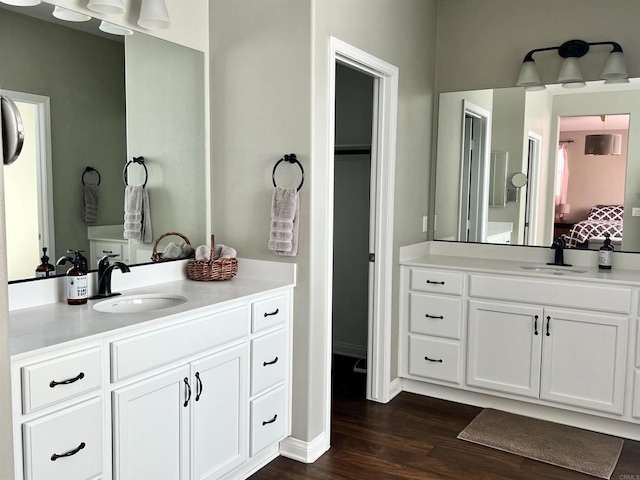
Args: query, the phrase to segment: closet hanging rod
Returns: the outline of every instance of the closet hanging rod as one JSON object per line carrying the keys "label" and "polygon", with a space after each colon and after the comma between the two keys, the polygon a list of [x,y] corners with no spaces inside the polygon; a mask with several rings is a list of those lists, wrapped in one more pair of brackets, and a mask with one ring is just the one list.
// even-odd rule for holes
{"label": "closet hanging rod", "polygon": [[571,139],[567,139],[569,140],[559,140],[559,144],[568,143],[576,143],[576,141]]}

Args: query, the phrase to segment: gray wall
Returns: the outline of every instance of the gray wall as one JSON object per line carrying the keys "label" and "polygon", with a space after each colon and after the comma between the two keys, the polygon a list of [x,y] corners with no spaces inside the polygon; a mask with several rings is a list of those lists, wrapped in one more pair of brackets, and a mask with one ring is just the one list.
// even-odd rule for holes
{"label": "gray wall", "polygon": [[98,224],[122,223],[123,193],[121,175],[122,162],[126,157],[125,107],[123,44],[1,9],[0,14],[0,81],[5,89],[47,96],[51,98],[51,119],[54,213],[57,252],[49,252],[52,259],[60,256],[69,248],[89,250],[86,235],[86,224],[80,219],[81,193],[81,175],[88,164],[98,169],[102,178],[100,189],[100,214]]}
{"label": "gray wall", "polygon": [[[333,353],[365,358],[367,353],[368,328],[369,218],[370,172],[371,168],[370,155],[336,155],[334,166],[334,251],[333,274]],[[344,66],[338,65],[336,69],[336,147],[352,145],[370,146],[373,109],[373,78]]]}
{"label": "gray wall", "polygon": [[[204,60],[202,52],[143,35],[134,35],[126,38],[126,58],[128,158],[143,156],[148,170],[147,186],[150,199],[153,236],[154,240],[166,232],[179,232],[187,236],[194,248],[201,244],[209,244],[206,234],[205,175],[204,150],[205,145],[204,98]],[[143,183],[144,170],[136,164],[128,168],[131,174],[130,185]],[[135,250],[142,245],[132,244],[131,258],[134,262],[136,258]],[[180,241],[179,237],[172,236],[166,241]],[[153,245],[144,245],[147,251]]]}

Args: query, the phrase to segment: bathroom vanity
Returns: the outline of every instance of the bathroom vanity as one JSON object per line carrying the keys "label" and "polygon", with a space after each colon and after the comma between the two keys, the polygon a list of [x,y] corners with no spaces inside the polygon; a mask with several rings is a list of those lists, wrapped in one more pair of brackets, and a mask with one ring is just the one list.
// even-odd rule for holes
{"label": "bathroom vanity", "polygon": [[[135,286],[103,302],[104,312],[93,308],[100,299],[79,307],[59,302],[11,311],[10,317],[11,335],[11,359],[16,477],[32,480],[165,479],[243,479],[279,455],[279,442],[290,434],[292,290],[295,284],[295,265],[239,260],[239,274],[233,280],[220,282],[195,282],[184,278],[183,270],[165,264],[132,268],[132,279],[120,274],[114,283]],[[187,299],[162,309],[147,310],[142,303],[126,300],[134,298]],[[173,269],[173,278],[163,283],[150,283],[147,278],[168,278],[160,269]]]}
{"label": "bathroom vanity", "polygon": [[500,409],[633,439],[640,440],[640,360],[639,313],[640,273],[625,261],[620,253],[616,253],[614,268],[610,273],[598,272],[596,252],[565,252],[570,267],[554,267],[546,264],[554,258],[551,249],[470,245],[447,242],[428,242],[401,249],[399,372],[404,390],[459,402]]}

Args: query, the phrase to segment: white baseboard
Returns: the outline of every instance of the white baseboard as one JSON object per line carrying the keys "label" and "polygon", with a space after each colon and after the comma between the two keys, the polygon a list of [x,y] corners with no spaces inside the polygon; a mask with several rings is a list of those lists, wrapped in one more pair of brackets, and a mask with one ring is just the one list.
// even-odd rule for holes
{"label": "white baseboard", "polygon": [[400,378],[396,378],[390,383],[389,388],[389,402],[403,391],[403,384],[401,379]]}
{"label": "white baseboard", "polygon": [[296,460],[303,463],[313,463],[331,447],[325,437],[325,433],[323,432],[311,441],[307,442],[291,437],[289,437],[280,442],[280,454],[285,457]]}
{"label": "white baseboard", "polygon": [[361,358],[363,359],[367,357],[367,347],[365,346],[357,345],[344,342],[338,342],[334,341],[333,344],[332,350],[334,354],[344,355],[348,357]]}

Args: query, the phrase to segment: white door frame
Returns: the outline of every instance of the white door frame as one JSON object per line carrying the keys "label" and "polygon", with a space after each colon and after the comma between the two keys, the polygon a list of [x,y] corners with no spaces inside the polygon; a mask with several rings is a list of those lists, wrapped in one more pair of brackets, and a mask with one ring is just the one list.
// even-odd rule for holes
{"label": "white door frame", "polygon": [[[527,174],[528,179],[526,187],[526,192],[527,196],[526,203],[526,207],[528,210],[525,215],[525,220],[528,220],[528,229],[526,226],[525,239],[525,245],[536,245],[536,241],[538,237],[539,219],[538,220],[539,211],[538,207],[540,183],[540,170],[542,150],[542,136],[532,131],[528,131],[526,139],[527,145],[527,153],[530,159],[529,162]],[[531,144],[533,147],[531,152],[528,151]]]}
{"label": "white door frame", "polygon": [[41,235],[40,242],[40,248],[47,247],[50,255],[55,255],[55,237],[54,224],[52,164],[51,133],[50,97],[9,90],[1,90],[0,93],[9,97],[15,102],[20,102],[34,105],[36,110],[36,130],[37,128],[36,153],[38,195],[39,231]]}
{"label": "white door frame", "polygon": [[[371,159],[371,167],[375,174],[375,202],[370,205],[370,209],[375,212],[373,240],[375,251],[374,274],[370,276],[370,305],[367,364],[367,398],[384,404],[392,398],[390,393],[392,277],[394,196],[396,136],[398,92],[398,68],[336,38],[331,36],[329,60],[329,102],[328,149],[330,153],[328,181],[329,193],[325,207],[328,214],[328,267],[326,298],[327,311],[331,313],[332,295],[334,161],[335,138],[335,79],[336,61],[375,78],[374,119]],[[325,433],[329,439],[331,423],[331,395],[332,323],[330,317],[326,320],[326,353],[327,365],[325,411],[326,426]]]}

